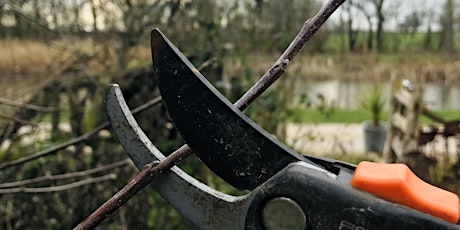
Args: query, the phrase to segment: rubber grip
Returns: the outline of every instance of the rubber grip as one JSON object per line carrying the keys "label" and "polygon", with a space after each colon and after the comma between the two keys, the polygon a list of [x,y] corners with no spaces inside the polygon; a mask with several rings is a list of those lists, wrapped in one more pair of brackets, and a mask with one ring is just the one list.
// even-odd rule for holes
{"label": "rubber grip", "polygon": [[387,200],[401,204],[439,218],[454,224],[458,223],[460,215],[460,204],[459,197],[453,193],[429,184],[418,178],[405,164],[386,164],[363,161],[357,167],[351,181],[351,186],[358,189],[374,194]]}

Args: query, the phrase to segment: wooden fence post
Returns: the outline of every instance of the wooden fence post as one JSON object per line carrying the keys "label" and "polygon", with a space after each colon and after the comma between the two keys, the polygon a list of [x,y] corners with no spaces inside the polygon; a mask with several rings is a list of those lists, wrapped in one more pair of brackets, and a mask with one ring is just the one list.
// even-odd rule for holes
{"label": "wooden fence post", "polygon": [[398,160],[405,163],[405,155],[411,153],[418,151],[418,124],[422,106],[422,91],[419,87],[415,87],[410,81],[406,80],[401,81],[401,78],[392,78],[392,85],[389,109],[390,113],[387,136],[387,141],[384,148],[383,158],[387,162],[394,162]]}

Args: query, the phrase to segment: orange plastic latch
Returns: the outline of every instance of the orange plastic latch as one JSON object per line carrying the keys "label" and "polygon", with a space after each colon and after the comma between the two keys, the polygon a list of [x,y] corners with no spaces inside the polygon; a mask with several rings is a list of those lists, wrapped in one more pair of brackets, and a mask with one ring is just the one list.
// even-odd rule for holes
{"label": "orange plastic latch", "polygon": [[418,178],[405,164],[387,164],[375,163],[363,161],[357,167],[351,181],[351,186],[371,193],[388,200],[404,205],[447,221],[454,224],[458,223],[460,216],[460,204],[459,197],[455,194],[429,184]]}

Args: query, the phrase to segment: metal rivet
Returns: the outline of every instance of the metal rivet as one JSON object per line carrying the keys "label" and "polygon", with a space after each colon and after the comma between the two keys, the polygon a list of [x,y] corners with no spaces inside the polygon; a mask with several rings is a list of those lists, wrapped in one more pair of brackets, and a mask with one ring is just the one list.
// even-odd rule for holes
{"label": "metal rivet", "polygon": [[297,230],[296,229],[302,230],[306,229],[307,223],[307,219],[305,214],[300,206],[294,201],[288,198],[284,197],[278,197],[268,201],[263,208],[262,213],[262,218],[264,226],[267,230],[276,229],[278,230],[283,229]]}

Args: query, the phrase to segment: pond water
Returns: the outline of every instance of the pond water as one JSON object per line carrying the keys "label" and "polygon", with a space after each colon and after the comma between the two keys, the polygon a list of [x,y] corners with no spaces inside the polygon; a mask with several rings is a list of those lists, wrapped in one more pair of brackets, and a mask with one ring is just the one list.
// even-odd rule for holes
{"label": "pond water", "polygon": [[[374,87],[374,83],[370,82],[358,82],[334,80],[329,81],[309,82],[302,84],[296,84],[294,91],[294,95],[304,95],[311,101],[318,102],[318,95],[322,95],[328,105],[343,109],[355,109],[359,107],[360,96],[370,90]],[[428,108],[436,110],[440,109],[451,110],[460,110],[460,85],[442,85],[430,83],[423,84],[423,99]],[[379,84],[382,88],[384,98],[388,101],[390,93],[390,82],[383,82]],[[300,97],[298,97],[294,103],[300,103]]]}

